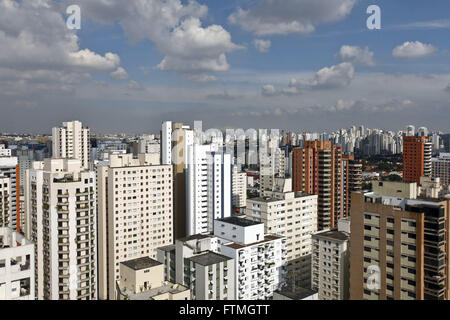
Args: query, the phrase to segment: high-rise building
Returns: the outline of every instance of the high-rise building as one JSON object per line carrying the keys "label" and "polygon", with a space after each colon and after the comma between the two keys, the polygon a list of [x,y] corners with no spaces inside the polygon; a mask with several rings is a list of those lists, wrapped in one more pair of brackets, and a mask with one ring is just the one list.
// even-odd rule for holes
{"label": "high-rise building", "polygon": [[212,232],[214,220],[231,216],[232,208],[232,158],[231,154],[216,152],[217,149],[215,144],[203,145],[196,144],[187,147],[188,156],[186,180],[186,186],[187,234],[192,235],[202,233]]}
{"label": "high-rise building", "polygon": [[237,165],[233,165],[232,174],[232,202],[234,208],[242,208],[246,207],[247,193],[247,176],[245,172],[240,172]]}
{"label": "high-rise building", "polygon": [[432,146],[429,137],[421,136],[403,136],[403,182],[413,182],[420,183],[420,177],[425,176],[430,177],[432,173],[432,163],[431,159],[432,155]]}
{"label": "high-rise building", "polygon": [[79,159],[45,159],[43,163],[37,162],[33,163],[33,168],[27,171],[25,190],[25,207],[27,226],[26,236],[35,243],[36,271],[36,295],[37,299],[62,300],[88,300],[97,299],[97,238],[96,179],[95,172],[84,169]]}
{"label": "high-rise building", "polygon": [[432,172],[431,176],[434,178],[440,178],[441,183],[446,185],[450,185],[450,153],[440,153],[439,157],[431,159],[432,167]]}
{"label": "high-rise building", "polygon": [[12,225],[10,223],[12,215],[11,202],[11,183],[10,178],[5,177],[0,175],[0,227],[8,227]]}
{"label": "high-rise building", "polygon": [[0,227],[0,300],[35,300],[35,255],[34,244],[21,234],[10,228]]}
{"label": "high-rise building", "polygon": [[342,158],[340,172],[340,185],[343,191],[339,193],[341,197],[341,202],[340,211],[336,216],[334,221],[338,221],[340,219],[346,218],[350,216],[351,208],[351,192],[361,191],[362,177],[362,164],[354,160],[354,155],[343,155]]}
{"label": "high-rise building", "polygon": [[[350,299],[384,300],[388,299],[403,300],[435,300],[448,299],[450,291],[448,283],[449,275],[449,256],[450,252],[448,228],[450,200],[441,198],[434,199],[406,198],[396,195],[386,196],[382,188],[376,192],[364,193],[353,193],[352,197],[350,279]],[[387,194],[391,193],[392,187],[386,186]]]}
{"label": "high-rise building", "polygon": [[342,156],[341,149],[335,146],[332,146],[330,141],[305,141],[303,148],[294,148],[293,151],[292,169],[293,173],[293,191],[297,192],[302,191],[309,194],[318,194],[318,230],[324,230],[335,226],[337,222],[337,218],[341,211],[341,200],[342,196],[341,179],[341,162]]}
{"label": "high-rise building", "polygon": [[89,168],[90,152],[90,129],[83,127],[81,121],[73,121],[71,122],[63,122],[62,127],[54,127],[52,130],[52,146],[53,158],[80,159],[83,168]]}
{"label": "high-rise building", "polygon": [[235,298],[239,300],[264,300],[273,298],[273,292],[286,284],[286,255],[285,238],[281,236],[264,233],[264,224],[239,217],[230,217],[214,221],[214,235],[219,238],[220,248],[220,253],[234,259],[235,271]]}
{"label": "high-rise building", "polygon": [[349,300],[349,283],[350,261],[350,234],[345,229],[339,228],[342,222],[349,222],[349,219],[340,219],[337,228],[318,232],[312,236],[312,289],[318,291],[319,300]]}
{"label": "high-rise building", "polygon": [[0,227],[9,227],[14,229],[20,231],[24,224],[21,220],[20,195],[20,168],[18,164],[17,157],[10,156],[6,156],[0,157],[0,177],[4,177],[9,179],[9,203],[8,205],[10,212],[7,219],[3,219],[2,224],[0,221]]}
{"label": "high-rise building", "polygon": [[98,215],[99,299],[114,299],[116,283],[120,276],[120,262],[147,256],[156,259],[156,248],[173,243],[172,204],[172,165],[159,165],[160,159],[149,154],[140,154],[136,160],[130,153],[124,155],[110,155],[109,164],[101,164],[97,167],[98,197]]}
{"label": "high-rise building", "polygon": [[275,178],[275,189],[270,192],[266,190],[263,197],[247,199],[246,215],[248,219],[263,223],[267,234],[276,234],[285,237],[287,268],[287,281],[292,286],[297,286],[310,289],[311,283],[311,235],[317,231],[317,195],[312,195],[299,192],[292,192],[291,179],[287,179]]}

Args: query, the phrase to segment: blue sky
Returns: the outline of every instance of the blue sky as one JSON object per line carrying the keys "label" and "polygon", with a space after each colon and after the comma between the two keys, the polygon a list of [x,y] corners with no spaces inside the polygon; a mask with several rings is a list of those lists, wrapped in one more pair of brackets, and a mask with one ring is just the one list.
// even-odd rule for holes
{"label": "blue sky", "polygon": [[[334,130],[353,125],[399,130],[410,124],[428,127],[433,130],[450,131],[450,40],[449,0],[418,1],[396,0],[227,0],[200,0],[193,2],[174,0],[139,0],[102,2],[93,0],[43,1],[38,4],[30,0],[0,0],[0,46],[12,48],[0,55],[0,108],[16,120],[0,119],[0,131],[46,131],[60,121],[76,118],[85,122],[96,131],[157,132],[162,120],[184,121],[203,120],[206,127],[262,127],[310,131]],[[72,31],[65,28],[65,7],[74,3],[81,7],[81,30]],[[367,30],[367,7],[373,3],[381,7],[381,30]],[[254,40],[271,41],[263,53],[254,44]],[[161,19],[162,12],[170,12],[169,19]],[[32,15],[39,12],[39,21]]]}

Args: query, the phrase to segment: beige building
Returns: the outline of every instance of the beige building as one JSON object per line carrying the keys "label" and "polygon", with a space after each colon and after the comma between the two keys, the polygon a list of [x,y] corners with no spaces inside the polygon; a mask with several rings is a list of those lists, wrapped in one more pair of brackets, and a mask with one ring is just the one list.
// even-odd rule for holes
{"label": "beige building", "polygon": [[352,205],[351,238],[350,299],[387,300],[443,300],[449,298],[449,275],[448,259],[450,254],[448,225],[450,200],[441,198],[432,199],[418,198],[406,198],[389,196],[373,193],[353,193]]}
{"label": "beige building", "polygon": [[337,229],[327,230],[316,233],[312,237],[312,243],[313,247],[312,252],[312,289],[318,291],[319,300],[349,300],[349,294],[350,250],[350,234],[338,228]]}
{"label": "beige building", "polygon": [[247,193],[247,176],[245,172],[240,172],[237,165],[234,165],[232,171],[232,200],[234,208],[242,208],[246,207]]}
{"label": "beige building", "polygon": [[109,164],[100,164],[97,168],[98,189],[99,267],[99,299],[113,299],[115,294],[115,283],[120,277],[120,262],[147,256],[156,259],[156,248],[172,244],[173,235],[172,214],[172,165],[159,165],[159,159],[151,154],[140,154],[137,160],[130,154],[124,155],[111,155]]}
{"label": "beige building", "polygon": [[417,184],[414,182],[410,183],[398,182],[374,181],[376,182],[372,182],[372,190],[374,194],[377,194],[392,197],[400,197],[413,199],[417,198]]}
{"label": "beige building", "polygon": [[117,300],[190,300],[190,290],[183,286],[165,281],[164,276],[164,265],[148,257],[143,257],[120,263],[120,278],[117,282],[116,287],[117,292],[116,297]]}
{"label": "beige building", "polygon": [[252,198],[247,200],[246,217],[251,220],[264,223],[265,233],[279,235],[285,237],[286,241],[287,274],[288,282],[295,282],[295,285],[309,288],[311,283],[311,235],[317,231],[317,195],[311,195],[300,192],[291,192],[291,179],[285,179],[275,178],[273,191],[264,191],[264,197],[260,198]]}

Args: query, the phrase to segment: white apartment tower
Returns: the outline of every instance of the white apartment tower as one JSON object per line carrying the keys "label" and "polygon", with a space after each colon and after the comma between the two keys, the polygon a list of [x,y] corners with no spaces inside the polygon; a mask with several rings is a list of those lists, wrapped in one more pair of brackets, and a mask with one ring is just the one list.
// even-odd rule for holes
{"label": "white apartment tower", "polygon": [[170,121],[166,121],[162,123],[161,140],[161,164],[166,165],[171,165],[172,163],[172,122]]}
{"label": "white apartment tower", "polygon": [[63,122],[62,127],[54,127],[52,130],[52,146],[53,158],[59,158],[78,159],[81,161],[82,167],[87,169],[89,167],[90,147],[90,128],[83,128],[81,121],[73,121],[71,122]]}
{"label": "white apartment tower", "polygon": [[234,259],[235,269],[235,299],[242,300],[262,300],[271,299],[275,290],[282,288],[285,284],[286,278],[286,254],[285,241],[284,237],[264,233],[264,224],[239,217],[228,217],[230,218],[219,219],[214,221],[214,235],[219,238],[220,246],[219,253]]}
{"label": "white apartment tower", "polygon": [[[3,214],[4,218],[2,222],[0,222],[0,227],[9,227],[17,230],[17,223],[18,211],[20,212],[19,204],[20,200],[20,193],[18,191],[20,184],[20,179],[19,168],[18,164],[17,157],[13,157],[9,155],[0,156],[0,177],[6,178],[10,182],[4,182],[9,185],[8,198],[8,204],[5,206]],[[19,221],[20,226],[24,224]],[[9,211],[9,215],[5,213]],[[0,216],[2,215],[0,212]]]}
{"label": "white apartment tower", "polygon": [[33,163],[33,168],[27,171],[25,190],[25,211],[28,220],[26,234],[35,244],[36,270],[35,274],[36,282],[36,295],[37,299],[60,300],[90,300],[97,299],[97,244],[96,237],[97,233],[96,224],[97,219],[96,202],[96,181],[95,172],[83,169],[79,159],[51,159]]}
{"label": "white apartment tower", "polygon": [[150,154],[140,154],[136,160],[131,153],[123,155],[111,155],[108,166],[104,164],[97,167],[98,190],[99,263],[99,299],[114,299],[116,282],[120,276],[120,263],[129,260],[145,257],[156,259],[156,248],[172,244],[173,237],[172,184],[172,165],[159,165],[160,161]]}
{"label": "white apartment tower", "polygon": [[187,148],[188,158],[186,185],[187,235],[191,235],[213,231],[213,220],[231,216],[232,206],[232,187],[231,183],[232,173],[232,158],[231,154],[215,152],[216,149],[214,144],[206,145],[195,144]]}

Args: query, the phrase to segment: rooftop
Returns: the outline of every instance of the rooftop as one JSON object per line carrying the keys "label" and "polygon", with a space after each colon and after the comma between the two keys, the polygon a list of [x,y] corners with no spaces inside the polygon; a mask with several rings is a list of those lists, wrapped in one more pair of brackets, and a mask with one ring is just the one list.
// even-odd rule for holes
{"label": "rooftop", "polygon": [[158,249],[162,251],[169,252],[175,250],[176,246],[174,245],[170,245],[166,246],[160,247]]}
{"label": "rooftop", "polygon": [[139,258],[127,261],[121,263],[130,268],[136,271],[139,270],[145,269],[159,265],[161,265],[161,263],[148,257],[143,257]]}
{"label": "rooftop", "polygon": [[188,259],[194,262],[204,266],[208,266],[223,262],[230,260],[232,260],[232,258],[212,252],[207,252],[207,253],[191,257]]}
{"label": "rooftop", "polygon": [[189,290],[189,289],[183,286],[178,284],[174,284],[169,282],[166,282],[162,285],[164,286],[153,288],[143,292],[137,293],[136,294],[130,291],[127,290],[120,292],[124,295],[128,296],[130,300],[152,300],[153,298],[154,297],[167,293],[175,294],[183,292]]}
{"label": "rooftop", "polygon": [[345,241],[349,240],[349,234],[346,233],[341,231],[333,230],[328,230],[330,231],[325,231],[318,233],[312,235],[315,237],[319,237],[331,239],[339,241]]}
{"label": "rooftop", "polygon": [[199,240],[209,238],[212,236],[209,234],[196,234],[187,237],[178,239],[180,241],[184,242],[194,240]]}
{"label": "rooftop", "polygon": [[309,289],[298,287],[293,290],[289,287],[285,287],[283,288],[276,291],[276,292],[293,300],[302,300],[313,295],[317,293],[318,292],[310,289]]}
{"label": "rooftop", "polygon": [[235,216],[231,216],[233,217],[229,217],[221,219],[217,219],[217,221],[223,222],[236,225],[239,226],[244,227],[262,224],[262,222],[258,222],[254,221],[244,218],[237,217]]}

